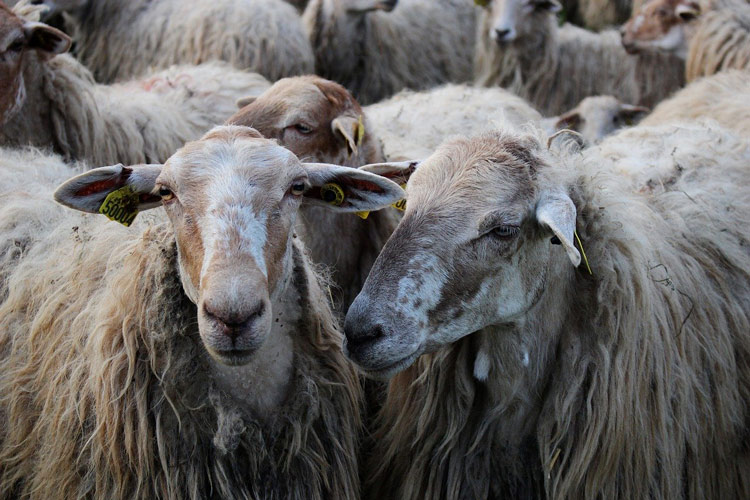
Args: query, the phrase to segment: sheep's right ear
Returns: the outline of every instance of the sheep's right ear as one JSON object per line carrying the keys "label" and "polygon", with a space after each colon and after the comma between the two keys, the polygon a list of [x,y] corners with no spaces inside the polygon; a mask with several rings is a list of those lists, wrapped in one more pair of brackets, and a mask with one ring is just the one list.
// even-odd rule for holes
{"label": "sheep's right ear", "polygon": [[581,256],[574,244],[574,236],[576,228],[576,221],[577,213],[575,205],[569,196],[565,193],[558,191],[547,191],[542,194],[537,204],[535,213],[537,221],[540,225],[548,227],[552,232],[557,241],[563,246],[571,262],[577,267],[581,264]]}
{"label": "sheep's right ear", "polygon": [[535,8],[542,10],[546,10],[553,13],[556,13],[562,10],[562,6],[558,0],[535,0],[534,4],[533,4]]}
{"label": "sheep's right ear", "polygon": [[675,8],[675,15],[685,22],[689,22],[696,18],[700,15],[700,7],[698,3],[692,0],[686,0],[679,3]]}
{"label": "sheep's right ear", "polygon": [[359,167],[359,170],[362,170],[379,175],[395,182],[400,185],[406,184],[413,173],[419,167],[420,161],[414,161],[394,162],[370,164]]}
{"label": "sheep's right ear", "polygon": [[258,96],[248,96],[237,99],[236,103],[237,109],[241,109],[248,105],[252,103],[256,100]]}
{"label": "sheep's right ear", "polygon": [[54,56],[68,51],[71,45],[71,38],[63,32],[44,23],[27,21],[23,27],[27,40],[27,44],[30,49],[36,50],[45,55],[46,59]]}
{"label": "sheep's right ear", "polygon": [[[163,165],[143,165],[126,167],[119,165],[97,168],[73,177],[58,187],[54,194],[55,201],[77,210],[90,213],[101,213],[128,226],[137,212],[160,206],[162,201],[161,197],[153,192],[155,188],[155,182],[161,171]],[[115,214],[114,207],[121,208]]]}
{"label": "sheep's right ear", "polygon": [[581,121],[581,116],[577,110],[571,110],[559,116],[555,124],[555,129],[560,130],[565,129],[576,130],[580,127]]}

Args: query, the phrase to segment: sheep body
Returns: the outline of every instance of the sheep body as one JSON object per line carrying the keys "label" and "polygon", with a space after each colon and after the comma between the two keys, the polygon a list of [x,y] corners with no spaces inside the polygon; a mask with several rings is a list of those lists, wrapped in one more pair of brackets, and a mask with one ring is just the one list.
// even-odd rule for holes
{"label": "sheep body", "polygon": [[77,44],[76,55],[90,69],[98,82],[114,82],[141,76],[154,69],[162,69],[177,64],[198,64],[214,60],[224,60],[239,69],[256,71],[272,81],[285,76],[309,73],[313,71],[313,56],[298,14],[293,6],[281,0],[204,0],[186,3],[179,0],[158,1],[140,0],[124,2],[120,0],[91,0],[68,12]]}
{"label": "sheep body", "polygon": [[539,125],[542,116],[522,99],[503,89],[497,88],[481,88],[464,85],[449,84],[438,88],[419,92],[405,90],[385,101],[364,107],[364,111],[372,127],[372,132],[381,144],[384,157],[390,161],[412,160],[426,158],[447,138],[456,135],[470,136],[494,128],[498,120],[521,128],[525,125]]}
{"label": "sheep body", "polygon": [[[583,266],[576,271],[566,259],[563,274],[548,274],[560,296],[541,298],[528,319],[514,326],[487,327],[422,357],[392,380],[375,436],[369,484],[373,499],[386,494],[406,498],[546,497],[551,498],[743,498],[749,493],[747,430],[750,419],[750,258],[746,230],[750,208],[746,145],[725,151],[720,141],[729,133],[721,130],[635,127],[607,140],[638,132],[644,137],[660,136],[640,149],[630,142],[618,163],[633,161],[644,171],[654,168],[662,182],[638,193],[606,164],[613,165],[594,148],[583,156],[563,150],[548,156],[543,138],[512,133],[509,145],[529,144],[542,157],[535,172],[541,180],[564,186],[576,203],[577,231],[594,275]],[[507,133],[457,143],[439,151],[455,158],[477,158],[474,152]],[[551,342],[550,322],[560,337]]]}
{"label": "sheep body", "polygon": [[750,70],[750,6],[745,0],[722,0],[714,2],[711,9],[701,14],[691,29],[686,65],[686,80],[690,81],[728,69],[739,69]]}
{"label": "sheep body", "polygon": [[310,0],[303,17],[315,54],[317,74],[342,84],[363,104],[373,103],[391,95],[404,88],[425,89],[442,83],[468,81],[472,76],[472,59],[475,28],[475,7],[469,2],[461,0],[400,0],[392,12],[347,13],[345,5],[346,0]]}

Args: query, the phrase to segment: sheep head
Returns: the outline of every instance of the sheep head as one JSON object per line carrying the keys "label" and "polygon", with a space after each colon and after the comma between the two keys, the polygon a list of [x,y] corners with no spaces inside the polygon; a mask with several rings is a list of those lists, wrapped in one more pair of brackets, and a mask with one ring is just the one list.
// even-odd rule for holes
{"label": "sheep head", "polygon": [[[388,377],[406,368],[421,354],[431,352],[490,325],[506,325],[521,320],[540,300],[547,282],[579,265],[582,259],[574,244],[577,210],[565,187],[543,179],[549,164],[546,146],[531,136],[515,136],[497,132],[446,143],[415,169],[407,185],[407,204],[404,216],[376,261],[361,292],[349,309],[345,323],[345,353],[369,375],[381,378]],[[404,165],[380,165],[362,167],[387,176],[403,175]]]}
{"label": "sheep head", "polygon": [[253,127],[266,137],[274,139],[304,160],[345,165],[356,167],[381,160],[375,137],[366,130],[367,121],[360,105],[346,89],[337,83],[315,76],[303,76],[279,80],[260,96],[241,100],[238,104],[244,107],[226,123]]}
{"label": "sheep head", "polygon": [[[178,267],[184,292],[197,307],[198,329],[207,351],[219,362],[235,365],[247,363],[269,335],[273,315],[272,307],[284,292],[292,271],[292,239],[297,210],[302,202],[324,205],[334,210],[349,212],[382,208],[402,198],[404,193],[396,184],[374,174],[328,164],[303,164],[290,152],[249,127],[216,127],[200,140],[185,145],[163,165],[117,166],[94,169],[71,179],[58,188],[54,196],[60,203],[85,212],[102,213],[129,225],[138,210],[163,206],[174,230],[178,253]],[[335,183],[344,195],[335,206],[327,202],[325,186]]]}
{"label": "sheep head", "polygon": [[36,52],[42,60],[50,58],[57,54],[67,51],[70,46],[71,41],[69,37],[60,31],[42,23],[29,21],[20,18],[0,3],[0,125],[4,123],[9,119],[20,109],[24,102],[26,94],[23,75],[24,68],[30,52]]}
{"label": "sheep head", "polygon": [[534,31],[539,29],[539,24],[550,20],[555,12],[561,11],[561,4],[556,0],[491,0],[493,1],[479,3],[488,11],[489,22],[484,24],[489,30],[489,38],[501,45],[509,44],[532,35]]}
{"label": "sheep head", "polygon": [[622,44],[627,52],[633,54],[643,51],[658,51],[672,53],[684,59],[687,57],[689,32],[693,22],[700,14],[700,6],[696,0],[652,0],[644,5],[621,29]]}
{"label": "sheep head", "polygon": [[594,144],[621,128],[637,124],[650,110],[646,107],[627,104],[620,102],[617,98],[610,96],[595,96],[583,99],[577,107],[557,117],[549,119],[551,126],[550,134],[560,130],[567,129],[579,132],[588,144]]}

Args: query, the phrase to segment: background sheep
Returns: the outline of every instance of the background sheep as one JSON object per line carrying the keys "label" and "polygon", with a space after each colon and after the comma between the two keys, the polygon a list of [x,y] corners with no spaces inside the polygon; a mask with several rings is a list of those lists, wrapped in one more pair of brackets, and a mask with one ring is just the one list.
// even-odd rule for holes
{"label": "background sheep", "polygon": [[681,63],[666,56],[653,55],[646,59],[629,58],[621,46],[619,35],[613,29],[596,34],[568,24],[558,27],[555,15],[560,6],[557,0],[533,0],[529,9],[519,0],[493,0],[483,11],[476,52],[475,73],[477,83],[486,86],[502,86],[525,98],[545,115],[557,115],[576,106],[583,98],[595,95],[612,95],[625,102],[651,106],[682,84]]}
{"label": "background sheep", "polygon": [[622,24],[630,17],[633,6],[633,0],[580,0],[573,2],[561,2],[566,8],[566,12],[568,12],[567,3],[576,3],[572,16],[568,16],[566,20],[596,31],[602,30],[606,28]]}
{"label": "background sheep", "polygon": [[44,24],[19,18],[0,5],[0,29],[18,34],[4,39],[5,46],[0,46],[0,52],[4,57],[0,64],[6,68],[0,81],[0,144],[18,146],[32,145],[49,148],[69,159],[87,160],[93,164],[153,162],[163,161],[187,141],[195,139],[217,124],[221,123],[234,112],[236,99],[242,95],[261,93],[269,84],[261,75],[239,71],[219,62],[196,66],[174,67],[143,80],[110,86],[96,84],[88,70],[70,56],[58,54],[66,50],[70,42],[66,35]]}
{"label": "background sheep", "polygon": [[587,144],[594,144],[621,128],[634,125],[640,121],[649,111],[647,107],[625,104],[611,96],[595,96],[585,98],[573,109],[555,117],[547,118],[542,121],[543,128],[550,136],[559,130],[567,129],[579,132]]}
{"label": "background sheep", "polygon": [[136,193],[142,210],[164,203],[164,209],[140,215],[130,229],[90,216],[56,210],[54,229],[26,255],[10,276],[9,295],[0,307],[0,413],[4,419],[0,436],[0,496],[127,498],[356,498],[358,494],[357,452],[360,394],[356,374],[340,352],[341,337],[317,278],[292,230],[299,202],[321,203],[319,186],[333,180],[346,188],[347,200],[338,210],[371,210],[399,199],[403,194],[396,185],[374,175],[329,165],[302,164],[289,152],[245,127],[223,127],[184,147],[163,166],[107,167],[87,172],[67,182],[54,194],[59,201],[87,212],[96,212],[107,195],[127,187]]}
{"label": "background sheep", "polygon": [[[360,296],[353,303],[346,318],[346,350],[351,359],[373,375],[394,376],[373,442],[369,484],[372,497],[427,498],[745,498],[750,491],[748,429],[750,416],[750,264],[746,231],[750,209],[748,146],[740,157],[723,150],[713,131],[704,128],[703,149],[687,145],[693,155],[676,157],[674,148],[646,149],[672,166],[652,188],[634,193],[621,176],[602,170],[603,159],[594,147],[583,155],[565,150],[548,152],[544,137],[502,131],[446,144],[416,169],[407,186],[407,212],[376,262]],[[650,130],[676,145],[680,129]],[[643,151],[631,144],[630,154],[643,158]],[[387,175],[388,165],[373,167]]]}
{"label": "background sheep", "polygon": [[460,0],[311,0],[303,16],[303,20],[314,50],[316,74],[341,83],[363,104],[375,102],[404,88],[425,89],[448,81],[470,81],[475,27],[475,8],[470,1]]}
{"label": "background sheep", "polygon": [[750,138],[750,75],[747,71],[735,70],[730,70],[696,80],[670,98],[662,102],[643,121],[643,125],[654,125],[677,122],[693,122],[706,119],[714,120],[727,129],[733,130],[742,136]]}
{"label": "background sheep", "polygon": [[198,64],[214,60],[224,60],[239,69],[256,71],[272,81],[282,77],[313,72],[313,59],[310,44],[306,37],[298,14],[293,6],[281,0],[202,0],[187,2],[179,0],[42,0],[53,12],[64,11],[76,42],[76,55],[93,73],[97,81],[107,83],[124,80],[143,75],[155,69],[162,69],[177,64]]}

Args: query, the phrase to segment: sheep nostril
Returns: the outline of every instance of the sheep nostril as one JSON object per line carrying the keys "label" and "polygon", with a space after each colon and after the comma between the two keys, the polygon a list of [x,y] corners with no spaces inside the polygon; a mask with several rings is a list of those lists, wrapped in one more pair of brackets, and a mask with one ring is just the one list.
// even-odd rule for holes
{"label": "sheep nostril", "polygon": [[509,29],[495,29],[495,33],[497,41],[502,42],[506,40],[511,32],[511,30]]}
{"label": "sheep nostril", "polygon": [[219,313],[206,304],[203,307],[206,317],[216,325],[221,333],[233,339],[242,334],[253,321],[264,313],[265,309],[265,304],[261,301],[250,313],[240,314],[235,313],[225,314]]}

